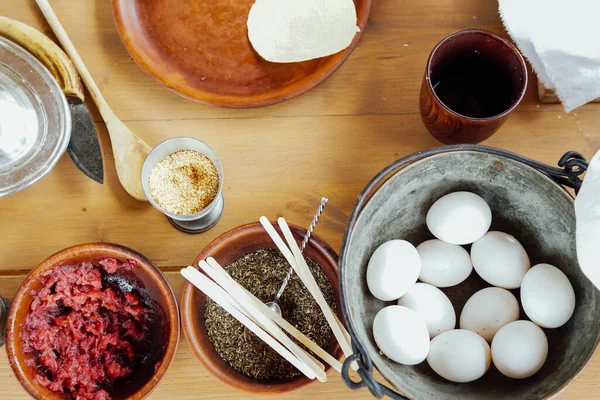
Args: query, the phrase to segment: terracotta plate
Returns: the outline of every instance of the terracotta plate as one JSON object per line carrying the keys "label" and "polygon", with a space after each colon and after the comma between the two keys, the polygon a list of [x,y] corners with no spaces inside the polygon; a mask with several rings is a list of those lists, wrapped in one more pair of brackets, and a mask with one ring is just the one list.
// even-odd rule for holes
{"label": "terracotta plate", "polygon": [[[302,93],[317,85],[335,71],[349,55],[360,39],[359,32],[348,49],[332,56],[300,63],[281,64],[266,62],[253,49],[248,39],[246,26],[247,16],[254,0],[112,0],[113,10],[118,32],[125,46],[135,61],[148,73],[167,88],[185,97],[202,103],[235,108],[257,107],[274,104],[286,100]],[[354,0],[357,9],[358,23],[362,33],[367,21],[371,0]]]}

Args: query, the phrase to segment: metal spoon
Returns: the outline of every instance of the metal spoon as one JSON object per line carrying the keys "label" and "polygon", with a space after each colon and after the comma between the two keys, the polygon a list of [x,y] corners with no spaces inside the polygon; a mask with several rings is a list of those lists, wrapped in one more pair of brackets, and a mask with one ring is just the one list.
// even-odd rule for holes
{"label": "metal spoon", "polygon": [[[287,286],[292,275],[293,275],[294,271],[291,266],[288,272],[282,283],[282,284],[273,301],[265,303],[270,309],[278,315],[282,317],[282,312],[280,307],[277,303]],[[302,253],[311,237],[315,227],[324,209],[327,202],[329,198],[323,197],[316,213],[303,239],[303,241],[300,247]],[[243,338],[246,342],[250,333],[248,329],[244,328]]]}

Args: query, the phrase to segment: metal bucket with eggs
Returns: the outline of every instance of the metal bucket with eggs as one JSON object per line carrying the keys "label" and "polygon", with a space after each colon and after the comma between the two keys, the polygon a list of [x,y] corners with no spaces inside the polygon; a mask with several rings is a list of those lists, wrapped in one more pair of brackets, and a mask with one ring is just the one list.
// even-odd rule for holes
{"label": "metal bucket with eggs", "polygon": [[[600,340],[600,294],[581,272],[576,256],[574,199],[565,186],[578,191],[581,184],[580,176],[588,166],[585,159],[575,151],[565,154],[558,163],[560,168],[552,167],[507,151],[483,146],[460,145],[434,148],[407,156],[386,167],[370,182],[359,197],[348,224],[340,256],[340,279],[342,307],[355,352],[344,364],[343,377],[347,385],[353,389],[367,387],[374,396],[425,400],[452,399],[537,399],[553,397],[567,387],[592,359]],[[558,328],[545,330],[548,344],[548,355],[540,371],[525,379],[509,379],[492,366],[481,378],[468,383],[453,383],[441,377],[425,362],[413,366],[396,363],[381,353],[374,339],[373,325],[376,314],[386,306],[394,303],[377,300],[367,288],[366,270],[370,257],[381,244],[394,239],[402,239],[416,245],[434,237],[426,226],[426,214],[437,199],[457,191],[473,192],[483,198],[490,207],[493,216],[490,230],[505,232],[515,237],[527,251],[532,264],[551,263],[565,274],[574,289],[576,303],[574,312],[566,324]],[[458,316],[469,297],[488,285],[474,271],[462,284],[442,289],[451,301]],[[373,377],[373,367],[378,370],[392,388],[379,384]],[[359,378],[350,379],[349,366],[357,360]],[[519,289],[511,291],[518,299]],[[527,318],[521,308],[521,319]]]}

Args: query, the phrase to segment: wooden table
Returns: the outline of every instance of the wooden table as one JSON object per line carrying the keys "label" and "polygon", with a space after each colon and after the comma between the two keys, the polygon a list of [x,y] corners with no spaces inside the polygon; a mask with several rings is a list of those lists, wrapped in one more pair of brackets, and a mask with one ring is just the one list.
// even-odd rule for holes
{"label": "wooden table", "polygon": [[[158,211],[129,197],[118,183],[105,126],[90,101],[104,150],[106,182],[101,186],[82,175],[65,154],[51,174],[29,189],[0,200],[0,295],[11,298],[29,270],[49,255],[65,247],[82,242],[106,241],[122,244],[143,253],[167,272],[178,297],[183,283],[175,272],[182,266],[187,266],[207,243],[225,231],[265,215],[271,218],[283,216],[294,223],[307,226],[322,195],[331,199],[316,232],[338,250],[341,244],[344,227],[359,192],[373,175],[389,163],[409,153],[439,145],[425,130],[419,116],[418,97],[426,60],[431,49],[444,36],[461,28],[476,27],[503,33],[495,0],[374,0],[371,17],[361,42],[346,63],[324,83],[304,95],[279,105],[252,110],[229,110],[200,105],[179,97],[154,82],[129,57],[115,32],[109,0],[52,0],[52,4],[110,105],[125,123],[151,145],[175,135],[193,136],[208,143],[221,158],[225,171],[226,211],[219,225],[203,235],[189,235],[176,231]],[[514,151],[553,165],[566,150],[578,150],[589,158],[600,146],[600,104],[586,105],[567,115],[560,105],[538,104],[535,78],[532,73],[526,98],[499,132],[484,144]],[[212,399],[259,398],[227,388],[200,367],[182,336],[175,362],[151,398]],[[330,399],[371,398],[366,390],[354,392],[345,387],[336,373],[331,373],[329,383],[314,385],[283,397],[289,399]],[[20,20],[52,35],[32,0],[4,0],[0,2],[0,14]],[[594,399],[599,397],[600,355],[561,397],[567,399]],[[0,352],[0,397],[15,400],[29,398],[13,376],[4,351]]]}

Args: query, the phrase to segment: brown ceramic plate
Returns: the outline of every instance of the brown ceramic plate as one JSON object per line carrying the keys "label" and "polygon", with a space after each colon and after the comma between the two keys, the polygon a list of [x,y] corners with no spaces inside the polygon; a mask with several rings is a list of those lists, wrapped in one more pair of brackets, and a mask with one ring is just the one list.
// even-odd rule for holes
{"label": "brown ceramic plate", "polygon": [[[235,388],[254,393],[283,393],[299,389],[317,381],[309,379],[302,375],[290,379],[278,380],[261,380],[253,379],[232,368],[220,358],[208,336],[204,323],[204,316],[206,296],[202,292],[187,282],[184,286],[181,301],[181,309],[182,327],[192,351],[207,370],[221,381]],[[259,223],[250,223],[233,229],[223,234],[208,245],[199,255],[194,262],[194,266],[208,257],[214,257],[221,265],[226,266],[247,254],[263,249],[275,247],[270,237]],[[340,302],[337,269],[338,256],[324,241],[317,236],[313,235],[305,248],[304,254],[321,267],[332,284],[337,304],[337,316],[343,321]],[[332,338],[329,348],[325,349],[337,359],[343,355],[336,339]],[[307,230],[290,224],[290,229],[299,244],[302,240]],[[326,366],[326,372],[331,367]]]}
{"label": "brown ceramic plate", "polygon": [[[150,75],[160,83],[181,96],[207,104],[235,108],[259,107],[274,104],[291,98],[305,92],[320,83],[335,71],[350,54],[359,41],[361,33],[357,34],[350,46],[343,51],[331,56],[305,62],[280,64],[264,61],[253,49],[248,39],[246,23],[248,14],[254,0],[112,0],[113,9],[117,30],[126,48],[135,61]],[[372,0],[354,0],[357,9],[358,25],[362,32],[365,28]]]}
{"label": "brown ceramic plate", "polygon": [[136,288],[161,317],[151,328],[156,344],[152,352],[146,356],[148,361],[126,381],[117,384],[108,390],[113,399],[139,400],[148,396],[156,387],[173,361],[179,338],[180,325],[178,309],[175,297],[169,284],[163,274],[145,256],[125,247],[108,243],[88,243],[67,248],[49,257],[32,270],[20,287],[10,307],[7,324],[6,341],[6,348],[9,361],[17,378],[30,395],[36,399],[57,400],[65,399],[66,396],[53,392],[34,383],[34,370],[27,365],[21,333],[33,298],[31,292],[41,287],[40,276],[60,264],[76,264],[84,262],[91,262],[96,265],[101,258],[115,258],[121,261],[131,259],[137,262],[137,267],[130,271],[119,271],[112,275],[113,279],[126,282]]}

